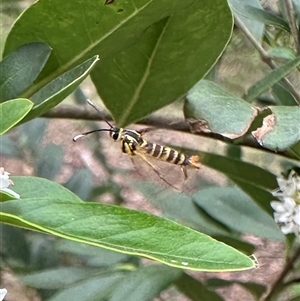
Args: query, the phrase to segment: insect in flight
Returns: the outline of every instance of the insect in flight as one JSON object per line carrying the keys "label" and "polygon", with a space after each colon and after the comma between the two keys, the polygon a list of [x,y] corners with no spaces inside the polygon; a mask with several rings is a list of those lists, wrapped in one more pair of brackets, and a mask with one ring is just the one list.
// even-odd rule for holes
{"label": "insect in flight", "polygon": [[[147,164],[153,168],[154,172],[158,175],[160,179],[167,183],[169,185],[173,187],[167,180],[163,178],[156,166],[151,163],[148,159],[150,156],[158,160],[168,162],[172,164],[180,165],[184,175],[184,178],[187,179],[187,172],[186,168],[189,167],[199,169],[200,167],[199,157],[196,155],[189,156],[183,153],[181,153],[173,149],[172,148],[149,142],[143,138],[143,135],[151,129],[147,128],[139,131],[135,130],[121,128],[112,126],[108,121],[104,119],[110,128],[99,129],[83,133],[74,137],[72,141],[77,141],[78,139],[95,132],[99,132],[104,131],[109,132],[110,137],[115,141],[120,141],[121,143],[122,152],[130,156],[137,156],[147,163]],[[89,100],[86,101],[96,110],[100,113],[97,107]]]}

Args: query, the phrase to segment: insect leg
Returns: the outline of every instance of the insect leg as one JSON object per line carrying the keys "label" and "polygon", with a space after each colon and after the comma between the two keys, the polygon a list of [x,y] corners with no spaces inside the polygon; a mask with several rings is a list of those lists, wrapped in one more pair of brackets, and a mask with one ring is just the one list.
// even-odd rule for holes
{"label": "insect leg", "polygon": [[187,180],[188,176],[186,166],[183,166],[182,164],[181,169],[184,175],[184,180]]}
{"label": "insect leg", "polygon": [[145,161],[148,165],[152,167],[154,171],[162,181],[163,181],[168,185],[175,189],[176,190],[177,190],[179,189],[174,186],[163,177],[162,176],[156,167],[150,162],[149,161],[146,156],[142,153],[138,151],[135,151],[135,155],[139,156],[141,159]]}

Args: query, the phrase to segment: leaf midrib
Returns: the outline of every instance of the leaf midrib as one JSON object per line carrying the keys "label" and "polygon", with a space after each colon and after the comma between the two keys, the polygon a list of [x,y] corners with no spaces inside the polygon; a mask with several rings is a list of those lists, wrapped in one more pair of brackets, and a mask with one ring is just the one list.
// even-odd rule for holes
{"label": "leaf midrib", "polygon": [[152,0],[148,2],[148,3],[136,10],[129,16],[122,21],[120,23],[90,45],[72,59],[63,65],[62,65],[53,72],[52,72],[36,84],[32,86],[24,92],[22,93],[20,97],[27,98],[28,98],[33,95],[48,83],[71,68],[71,66],[75,64],[80,58],[84,57],[84,55],[90,52],[95,46],[99,44],[125,24],[131,20],[134,17],[148,6],[152,1]]}

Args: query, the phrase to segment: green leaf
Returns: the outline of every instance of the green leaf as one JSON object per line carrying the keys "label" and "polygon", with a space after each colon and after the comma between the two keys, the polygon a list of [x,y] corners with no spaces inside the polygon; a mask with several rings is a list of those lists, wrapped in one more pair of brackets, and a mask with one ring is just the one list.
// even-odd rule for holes
{"label": "green leaf", "polygon": [[137,43],[108,59],[101,61],[92,74],[92,78],[102,99],[119,126],[123,126],[134,122],[154,111],[180,98],[201,78],[210,70],[223,51],[231,34],[232,26],[232,17],[226,2],[218,0],[213,2],[197,1],[187,8],[180,10],[166,18],[162,18],[147,28]]}
{"label": "green leaf", "polygon": [[0,103],[10,99],[18,97],[26,88],[32,84],[39,74],[43,68],[51,52],[51,48],[46,44],[37,42],[24,45],[20,47],[5,58],[0,64]]}
{"label": "green leaf", "polygon": [[[29,199],[22,199],[18,201],[8,201],[2,204],[1,221],[7,223],[35,229],[69,239],[94,245],[129,254],[147,257],[175,267],[196,270],[222,271],[227,270],[239,270],[252,268],[256,265],[250,258],[232,248],[209,237],[174,222],[144,213],[115,206],[62,200],[60,193],[56,192],[53,198],[48,197]],[[45,195],[50,196],[49,191]]]}
{"label": "green leaf", "polygon": [[56,78],[45,86],[31,97],[31,99],[35,104],[33,108],[23,121],[27,121],[36,117],[40,116],[49,110],[57,105],[71,93],[75,90],[80,83],[87,77],[96,63],[100,59],[97,55],[93,57]]}
{"label": "green leaf", "polygon": [[121,301],[125,300],[136,301],[146,301],[151,300],[155,297],[162,291],[172,284],[175,280],[179,278],[182,272],[180,270],[171,268],[166,266],[158,265],[153,265],[147,267],[141,268],[136,271],[129,274],[121,281],[114,291],[111,296],[110,301]]}
{"label": "green leaf", "polygon": [[13,195],[6,192],[2,190],[0,190],[0,202],[4,202],[10,200],[15,199],[15,197]]}
{"label": "green leaf", "polygon": [[21,98],[17,99],[10,100],[0,104],[0,135],[4,134],[6,132],[15,125],[26,116],[33,106],[33,104],[30,100]]}
{"label": "green leaf", "polygon": [[276,46],[278,47],[274,47],[269,50],[269,56],[282,59],[292,60],[296,58],[297,54],[294,49],[288,47]]}
{"label": "green leaf", "polygon": [[21,195],[21,199],[30,198],[42,198],[46,196],[53,195],[56,199],[63,200],[69,202],[82,202],[78,197],[67,189],[60,185],[54,182],[42,178],[25,176],[12,176],[11,178],[14,183],[14,190]]}
{"label": "green leaf", "polygon": [[241,20],[257,41],[261,41],[264,31],[264,24],[261,22],[257,20],[250,15],[249,14],[249,7],[254,7],[258,9],[262,8],[261,4],[259,0],[229,0],[228,2],[232,10]]}
{"label": "green leaf", "polygon": [[270,202],[274,200],[274,196],[272,195],[271,191],[268,191],[263,188],[257,186],[250,183],[246,183],[248,182],[243,180],[245,179],[237,179],[239,178],[229,176],[229,180],[230,179],[235,183],[245,192],[266,212],[270,215],[273,215],[273,210],[270,205]]}
{"label": "green leaf", "polygon": [[99,274],[99,270],[97,269],[73,267],[59,267],[61,268],[56,268],[40,271],[42,272],[37,272],[25,275],[21,277],[22,281],[27,285],[31,287],[42,289],[61,289],[73,284],[81,280],[84,280],[93,276],[95,276],[95,274]]}
{"label": "green leaf", "polygon": [[47,301],[64,301],[68,300],[77,301],[91,301],[108,300],[109,297],[114,288],[118,286],[119,282],[123,279],[124,273],[117,272],[113,273],[110,273],[106,275],[102,275],[93,277],[77,283],[75,285],[57,293]]}
{"label": "green leaf", "polygon": [[[275,190],[278,186],[275,175],[270,172],[266,169],[260,167],[250,163],[241,161],[241,159],[228,157],[215,154],[212,153],[200,152],[201,160],[201,164],[208,166],[217,170],[223,173],[230,179],[235,182],[244,190],[244,186],[248,189],[244,191],[249,194],[249,189],[251,193],[251,191],[260,192],[254,199],[257,203],[261,207],[268,212],[272,212],[269,203],[272,195],[269,191]],[[249,195],[252,197],[254,196],[251,194]],[[263,195],[265,197],[260,197]]]}
{"label": "green leaf", "polygon": [[252,101],[256,98],[262,93],[266,91],[298,67],[300,63],[300,57],[297,57],[297,58],[287,63],[271,72],[267,75],[261,80],[260,80],[251,87],[250,88],[245,96],[245,100],[248,101]]}
{"label": "green leaf", "polygon": [[246,11],[247,17],[248,17],[254,20],[259,21],[266,25],[272,25],[276,27],[284,30],[288,32],[290,32],[289,24],[283,19],[263,9],[251,6],[252,5],[246,5],[245,9]]}
{"label": "green leaf", "polygon": [[290,157],[293,158],[298,159],[296,160],[300,161],[300,141],[299,141],[288,150],[287,151]]}
{"label": "green leaf", "polygon": [[272,94],[274,97],[276,101],[276,104],[281,105],[289,106],[293,106],[297,105],[297,103],[293,95],[282,85],[278,83],[272,87]]}
{"label": "green leaf", "polygon": [[128,261],[131,257],[126,254],[120,253],[113,251],[93,246],[64,239],[57,242],[56,247],[59,252],[73,254],[82,258],[87,266],[98,267],[108,267],[119,263]]}
{"label": "green leaf", "polygon": [[191,120],[191,126],[197,130],[202,129],[205,131],[217,133],[232,139],[239,137],[245,134],[249,128],[252,122],[257,114],[257,110],[242,99],[235,96],[212,82],[205,80],[201,80],[189,91],[186,98],[187,100],[184,107],[184,113],[186,118]]}
{"label": "green leaf", "polygon": [[216,222],[194,204],[192,197],[186,194],[175,191],[162,188],[160,186],[147,183],[135,183],[133,188],[141,192],[147,199],[147,200],[157,208],[159,208],[165,216],[178,222],[186,225],[206,234],[213,236],[219,235],[220,236],[229,235],[228,230],[220,224]]}
{"label": "green leaf", "polygon": [[11,268],[16,267],[20,268],[30,264],[30,252],[28,243],[26,239],[24,231],[15,227],[0,224],[0,239],[2,247],[1,255],[9,265]]}
{"label": "green leaf", "polygon": [[229,229],[233,229],[238,232],[244,234],[252,234],[259,237],[283,240],[284,237],[278,227],[273,218],[272,218],[267,214],[244,193],[235,187],[222,187],[218,188],[215,187],[211,188],[203,189],[193,195],[194,202],[212,217],[228,227]]}
{"label": "green leaf", "polygon": [[263,126],[252,132],[252,134],[262,146],[274,150],[284,150],[293,145],[297,143],[300,139],[299,120],[300,122],[300,107],[298,106],[289,107],[283,106],[271,106],[272,114],[265,117],[263,121]]}
{"label": "green leaf", "polygon": [[[86,0],[70,1],[49,0],[38,1],[23,13],[14,25],[7,39],[4,53],[8,54],[21,45],[33,40],[45,42],[52,47],[53,51],[42,73],[25,95],[30,96],[37,92],[48,83],[93,55],[100,54],[103,64],[143,37],[147,29],[152,30],[152,24],[168,19],[168,23],[159,40],[149,40],[150,44],[145,45],[145,49],[140,49],[140,53],[148,54],[156,43],[156,51],[152,51],[151,64],[148,65],[149,60],[141,55],[134,54],[138,64],[129,63],[131,68],[126,75],[138,74],[140,78],[138,89],[135,91],[133,100],[139,99],[139,109],[133,107],[131,115],[123,110],[124,108],[130,112],[134,102],[130,101],[130,106],[121,102],[124,98],[124,92],[118,85],[115,99],[104,98],[105,103],[113,107],[122,116],[118,117],[113,114],[119,123],[133,121],[166,104],[171,102],[180,97],[211,68],[224,49],[230,37],[233,25],[232,16],[226,1],[218,0],[214,2],[169,0],[163,2],[158,0],[126,1],[115,1],[113,5],[104,5],[103,1]],[[106,90],[114,92],[118,79],[112,85],[110,80],[115,74],[105,73],[101,80]],[[144,106],[140,101],[142,96],[148,98]],[[98,72],[102,72],[102,66],[92,74],[96,77]],[[127,59],[126,64],[120,68],[128,68]],[[143,67],[146,62],[149,68]],[[141,112],[134,116],[133,112]],[[77,34],[70,34],[70,27],[72,32]],[[139,64],[141,58],[143,64]]]}
{"label": "green leaf", "polygon": [[213,291],[209,290],[206,285],[202,284],[201,282],[194,278],[184,273],[176,282],[176,287],[182,292],[189,298],[194,301],[201,301],[205,300],[214,301],[221,301],[224,299],[223,298]]}

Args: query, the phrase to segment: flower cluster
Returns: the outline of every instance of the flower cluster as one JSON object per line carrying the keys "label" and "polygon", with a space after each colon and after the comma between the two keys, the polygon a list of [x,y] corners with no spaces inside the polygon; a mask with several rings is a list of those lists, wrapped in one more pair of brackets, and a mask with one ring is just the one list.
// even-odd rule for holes
{"label": "flower cluster", "polygon": [[281,231],[285,234],[294,233],[296,236],[300,236],[300,177],[293,171],[291,171],[287,179],[278,178],[277,180],[279,188],[273,192],[273,196],[277,197],[281,201],[272,201],[271,206],[274,210],[274,218],[275,222],[279,224]]}
{"label": "flower cluster", "polygon": [[10,173],[6,172],[3,167],[0,167],[0,190],[1,190],[11,195],[16,198],[20,198],[20,195],[15,192],[7,187],[11,186],[9,185],[14,185],[13,181],[10,179],[9,178]]}
{"label": "flower cluster", "polygon": [[6,295],[7,293],[7,289],[3,288],[4,289],[0,289],[0,301],[2,301]]}

